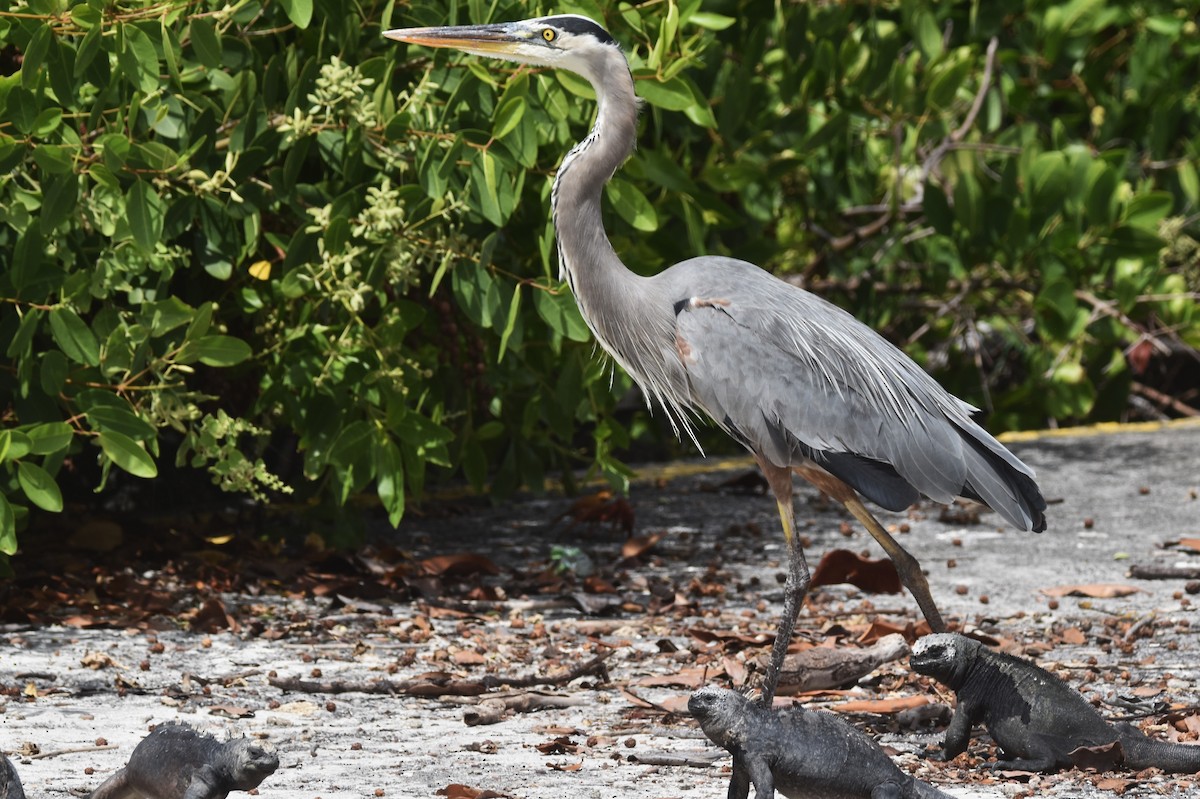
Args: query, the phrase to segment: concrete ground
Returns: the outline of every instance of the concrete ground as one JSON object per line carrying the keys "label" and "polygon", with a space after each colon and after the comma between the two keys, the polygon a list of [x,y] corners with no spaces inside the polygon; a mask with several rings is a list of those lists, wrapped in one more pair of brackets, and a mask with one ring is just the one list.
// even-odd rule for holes
{"label": "concrete ground", "polygon": [[[59,797],[89,789],[122,764],[149,724],[180,718],[209,731],[265,736],[281,750],[281,767],[258,791],[264,797],[438,796],[585,797],[719,797],[726,791],[727,771],[682,765],[715,752],[688,719],[655,708],[678,709],[689,691],[686,674],[699,658],[735,669],[763,650],[752,646],[709,657],[696,640],[696,629],[770,632],[779,606],[777,575],[783,552],[771,499],[712,488],[749,466],[740,461],[699,461],[645,470],[631,493],[636,535],[663,535],[650,556],[614,567],[623,538],[550,523],[572,504],[563,498],[529,499],[500,506],[472,505],[459,515],[407,519],[399,531],[379,534],[412,556],[485,551],[506,574],[549,559],[551,546],[576,546],[620,580],[619,603],[595,606],[596,595],[523,596],[448,607],[423,602],[382,600],[358,607],[327,597],[227,597],[227,605],[278,619],[318,618],[320,634],[286,634],[276,640],[247,634],[8,628],[0,636],[0,749],[12,753],[30,797]],[[1127,575],[1132,564],[1200,566],[1200,556],[1169,545],[1182,538],[1200,538],[1200,423],[1026,435],[1009,444],[1037,473],[1050,505],[1048,532],[1037,535],[1006,529],[990,512],[978,523],[940,519],[937,506],[879,516],[923,563],[941,612],[963,626],[1015,641],[1052,644],[1047,656],[1081,688],[1103,699],[1200,705],[1200,624],[1187,580],[1135,580]],[[465,726],[461,698],[287,692],[269,684],[270,674],[329,680],[403,679],[438,669],[461,676],[542,672],[551,664],[579,662],[609,650],[608,680],[585,678],[549,692],[579,701],[572,706],[515,715],[489,726]],[[875,720],[902,766],[959,798],[1199,796],[1200,783],[1157,776],[1108,783],[1080,772],[1028,779],[972,778],[972,772],[919,760],[922,743],[884,718]],[[819,636],[831,617],[853,627],[878,614],[900,623],[916,618],[908,595],[867,596],[842,586],[823,589],[801,621],[801,636]],[[843,547],[879,555],[869,538],[802,486],[798,499],[798,520],[814,561],[826,548]],[[722,593],[689,600],[685,610],[648,613],[661,589],[709,580],[715,572],[727,583]],[[906,666],[901,661],[846,696],[869,699],[905,687]],[[1047,589],[1096,584],[1131,586],[1136,592],[1115,598],[1048,596]],[[845,696],[813,701],[830,707]]]}

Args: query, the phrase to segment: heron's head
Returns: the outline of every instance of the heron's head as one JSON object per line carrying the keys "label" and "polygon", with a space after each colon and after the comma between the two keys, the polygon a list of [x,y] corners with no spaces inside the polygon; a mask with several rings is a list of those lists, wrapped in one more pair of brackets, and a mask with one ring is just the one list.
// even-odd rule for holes
{"label": "heron's head", "polygon": [[398,29],[385,31],[383,35],[389,39],[438,48],[450,48],[477,55],[514,61],[534,65],[568,69],[590,79],[601,73],[601,67],[614,52],[620,53],[619,46],[606,30],[589,18],[578,15],[555,15],[514,22],[478,25]]}

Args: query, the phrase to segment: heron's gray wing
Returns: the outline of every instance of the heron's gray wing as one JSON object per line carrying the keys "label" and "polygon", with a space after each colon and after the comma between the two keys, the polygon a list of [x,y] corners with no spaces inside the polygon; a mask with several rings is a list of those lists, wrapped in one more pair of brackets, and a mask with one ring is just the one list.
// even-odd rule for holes
{"label": "heron's gray wing", "polygon": [[820,298],[771,278],[770,287],[728,284],[719,298],[695,298],[677,305],[677,343],[695,401],[747,446],[782,466],[809,457],[883,507],[903,507],[915,500],[914,491],[944,503],[963,494],[981,499],[1014,524],[1027,529],[1038,522],[1012,475],[995,461],[1011,462],[1024,477],[1030,471],[968,418],[971,407],[947,394],[906,356],[861,323]]}

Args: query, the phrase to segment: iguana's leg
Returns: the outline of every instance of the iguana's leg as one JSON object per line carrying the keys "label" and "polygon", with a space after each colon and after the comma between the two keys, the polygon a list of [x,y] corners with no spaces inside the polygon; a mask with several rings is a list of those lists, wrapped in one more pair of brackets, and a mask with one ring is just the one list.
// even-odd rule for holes
{"label": "iguana's leg", "polygon": [[219,772],[210,765],[205,765],[195,771],[183,799],[225,799],[230,791],[222,788]]}
{"label": "iguana's leg", "polygon": [[755,799],[774,799],[775,795],[773,776],[766,758],[762,756],[757,756],[752,758],[747,758],[746,765],[750,780],[755,789]]}
{"label": "iguana's leg", "polygon": [[855,518],[859,520],[885,551],[892,560],[901,581],[915,599],[933,633],[946,632],[946,626],[931,596],[927,580],[922,572],[919,562],[890,535],[874,517],[852,491],[848,497],[837,497]]}
{"label": "iguana's leg", "polygon": [[889,781],[878,784],[872,791],[870,795],[870,799],[903,799],[903,794],[902,789],[900,785],[894,782]]}
{"label": "iguana's leg", "polygon": [[749,772],[745,766],[744,762],[741,756],[735,754],[733,769],[727,794],[727,799],[748,799],[750,782]]}
{"label": "iguana's leg", "polygon": [[798,616],[809,588],[811,577],[803,549],[795,532],[791,470],[773,465],[756,454],[756,459],[775,497],[788,551],[788,571],[784,589],[784,607],[772,649],[771,658],[763,682],[760,703],[762,707],[771,708],[783,665]]}
{"label": "iguana's leg", "polygon": [[943,749],[943,756],[946,761],[951,760],[968,748],[973,721],[969,710],[961,702],[955,710],[950,723],[946,730]]}

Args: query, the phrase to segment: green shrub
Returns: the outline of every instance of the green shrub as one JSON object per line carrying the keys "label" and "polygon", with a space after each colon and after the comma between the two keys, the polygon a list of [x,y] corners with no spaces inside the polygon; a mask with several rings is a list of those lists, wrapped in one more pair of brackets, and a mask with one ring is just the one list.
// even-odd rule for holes
{"label": "green shrub", "polygon": [[[598,357],[570,296],[558,281],[549,211],[549,178],[568,147],[586,132],[595,108],[580,78],[393,44],[380,38],[382,27],[519,19],[542,9],[517,1],[354,5],[325,0],[168,5],[137,2],[27,0],[0,12],[0,271],[0,553],[13,554],[30,506],[61,511],[60,470],[68,463],[103,485],[111,467],[152,480],[162,457],[209,470],[219,486],[261,498],[292,489],[336,502],[373,490],[394,522],[424,489],[429,465],[501,494],[585,467],[619,484],[629,475],[617,457],[632,441],[663,435],[647,414],[616,414],[629,380]],[[1136,367],[1124,354],[1146,343],[1196,348],[1197,249],[1190,218],[1200,197],[1196,166],[1199,94],[1190,73],[1200,51],[1193,11],[1159,0],[1120,9],[1092,0],[967,3],[783,4],[700,0],[606,7],[583,1],[554,5],[598,18],[625,44],[646,107],[638,151],[608,188],[611,239],[633,269],[649,273],[692,254],[733,253],[821,290],[928,361],[948,387],[989,410],[993,430],[1112,418],[1124,414]],[[301,468],[283,473],[267,451],[273,439],[300,451]]]}

